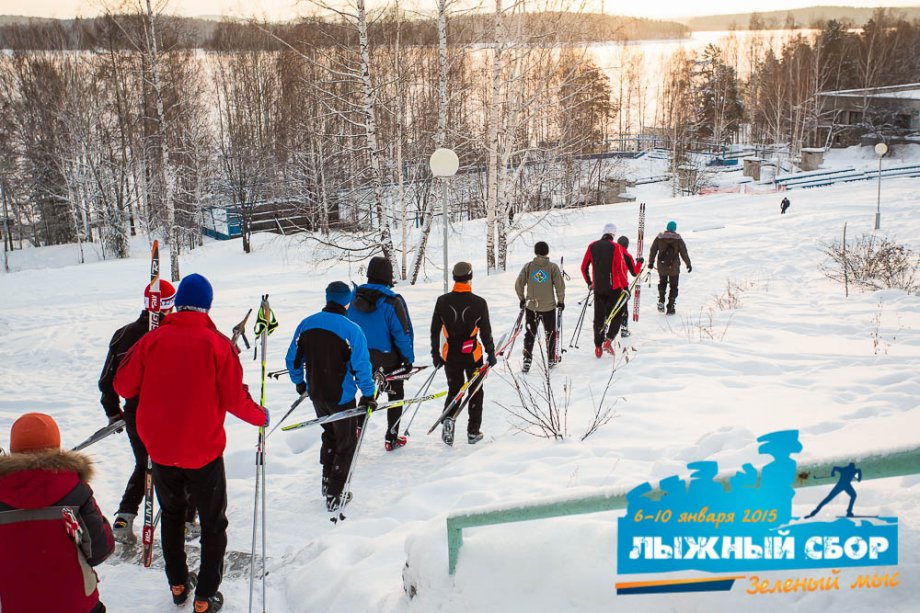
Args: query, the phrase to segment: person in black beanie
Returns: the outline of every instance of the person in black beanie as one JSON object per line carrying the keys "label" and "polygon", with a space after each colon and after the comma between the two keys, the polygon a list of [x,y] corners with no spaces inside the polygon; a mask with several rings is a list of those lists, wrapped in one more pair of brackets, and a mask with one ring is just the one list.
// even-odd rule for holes
{"label": "person in black beanie", "polygon": [[[367,270],[368,283],[358,287],[353,301],[348,309],[348,317],[360,327],[365,335],[372,367],[375,373],[381,372],[385,375],[397,370],[410,371],[414,360],[414,332],[406,303],[402,296],[392,291],[394,283],[392,263],[386,258],[378,256],[370,260]],[[385,450],[390,451],[407,444],[407,437],[398,435],[397,425],[402,415],[402,408],[394,408],[386,411],[388,424],[385,436]],[[404,381],[389,381],[383,391],[387,392],[389,401],[404,400]]]}
{"label": "person in black beanie", "polygon": [[520,308],[526,309],[526,320],[522,369],[525,373],[529,371],[532,361],[532,354],[538,324],[542,322],[546,338],[547,363],[550,368],[556,366],[557,320],[556,312],[564,310],[565,290],[565,283],[559,267],[548,259],[549,248],[547,242],[539,241],[534,246],[535,258],[524,266],[521,270],[515,284],[515,289],[520,301]]}
{"label": "person in black beanie", "polygon": [[[472,293],[471,283],[473,276],[472,266],[467,262],[458,262],[453,269],[454,286],[452,291],[439,297],[436,303],[432,318],[430,331],[432,360],[435,367],[443,366],[447,379],[449,389],[445,404],[445,409],[463,386],[483,364],[483,356],[486,355],[491,367],[497,363],[487,304],[483,298]],[[484,393],[482,387],[469,401],[468,444],[474,444],[483,439],[481,428]],[[442,439],[447,445],[453,445],[455,421],[459,407],[443,420]]]}

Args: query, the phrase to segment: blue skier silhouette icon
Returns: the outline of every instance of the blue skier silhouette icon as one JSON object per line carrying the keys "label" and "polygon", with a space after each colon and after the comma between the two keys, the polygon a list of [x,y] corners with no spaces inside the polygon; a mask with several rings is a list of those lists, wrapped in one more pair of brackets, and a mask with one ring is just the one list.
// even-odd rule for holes
{"label": "blue skier silhouette icon", "polygon": [[852,485],[854,477],[860,483],[862,478],[862,473],[861,469],[857,468],[852,461],[846,466],[835,466],[832,470],[829,478],[833,478],[835,474],[839,474],[839,478],[837,483],[825,499],[821,501],[817,507],[809,514],[804,517],[807,519],[813,517],[826,505],[842,492],[844,492],[850,496],[850,501],[846,512],[847,517],[854,517],[853,508],[857,495]]}

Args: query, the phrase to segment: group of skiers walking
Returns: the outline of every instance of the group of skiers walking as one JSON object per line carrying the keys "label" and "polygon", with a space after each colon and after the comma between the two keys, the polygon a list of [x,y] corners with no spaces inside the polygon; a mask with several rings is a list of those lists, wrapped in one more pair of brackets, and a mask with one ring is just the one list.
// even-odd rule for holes
{"label": "group of skiers walking", "polygon": [[[213,302],[213,288],[201,274],[185,276],[178,288],[160,280],[158,327],[150,326],[150,285],[145,290],[145,309],[138,319],[115,331],[99,383],[102,405],[111,425],[123,420],[136,462],[111,528],[98,508],[88,486],[92,463],[78,452],[61,452],[58,428],[47,414],[25,414],[14,424],[10,456],[0,456],[0,544],[16,546],[20,554],[0,556],[0,603],[11,611],[105,611],[94,585],[82,580],[113,551],[114,539],[129,546],[136,541],[133,527],[150,473],[161,510],[162,551],[173,603],[180,605],[193,598],[195,613],[219,611],[223,604],[220,586],[227,543],[227,494],[223,455],[226,442],[224,423],[227,411],[262,429],[269,425],[269,410],[254,401],[247,389],[235,344],[219,332],[208,314]],[[367,283],[357,287],[336,280],[325,288],[325,308],[299,322],[286,355],[287,370],[298,395],[311,400],[318,419],[362,406],[368,415],[377,408],[379,395],[386,393],[390,406],[406,399],[403,378],[386,379],[388,372],[413,373],[415,336],[406,300],[394,290],[393,267],[387,258],[373,257],[367,266]],[[437,298],[430,324],[431,359],[435,371],[444,368],[448,389],[440,422],[443,442],[453,445],[456,418],[468,407],[467,443],[482,441],[483,377],[518,333],[517,325],[507,342],[496,348],[486,300],[472,292],[473,268],[467,261],[453,266],[453,289]],[[594,301],[594,355],[613,354],[616,334],[628,335],[624,295],[628,290],[627,274],[639,276],[644,260],[630,255],[626,237],[616,238],[616,225],[605,225],[600,239],[589,244],[580,269]],[[565,274],[549,258],[549,245],[541,240],[534,245],[535,257],[523,267],[515,282],[524,334],[523,371],[531,368],[538,326],[543,325],[548,368],[556,366],[561,355],[558,322],[565,305]],[[350,477],[366,422],[355,417],[323,423],[320,457],[322,472],[321,490],[328,511],[339,511],[351,500]],[[53,605],[32,606],[26,591],[29,560],[37,556],[27,544],[34,538],[46,539],[51,552],[77,547],[79,565],[60,569],[63,582]],[[659,310],[663,311],[668,287],[667,313],[674,312],[681,258],[691,271],[687,249],[672,220],[652,244],[649,261],[659,267]],[[389,452],[407,444],[407,436],[399,434],[403,407],[388,408],[384,445]],[[185,538],[200,531],[201,564],[197,574],[187,569]],[[65,539],[39,520],[52,516],[77,529]],[[67,566],[63,552],[56,564]]]}

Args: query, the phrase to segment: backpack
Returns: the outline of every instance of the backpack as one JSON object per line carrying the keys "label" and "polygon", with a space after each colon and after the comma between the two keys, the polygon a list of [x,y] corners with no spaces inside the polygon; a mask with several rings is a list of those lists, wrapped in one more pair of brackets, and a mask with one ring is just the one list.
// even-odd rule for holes
{"label": "backpack", "polygon": [[667,246],[659,255],[658,260],[659,266],[670,266],[675,263],[677,255],[677,250],[671,241]]}

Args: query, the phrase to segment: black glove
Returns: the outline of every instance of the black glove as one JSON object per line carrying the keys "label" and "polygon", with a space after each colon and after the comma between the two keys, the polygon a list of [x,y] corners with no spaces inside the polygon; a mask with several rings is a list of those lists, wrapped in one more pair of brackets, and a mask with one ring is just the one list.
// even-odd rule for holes
{"label": "black glove", "polygon": [[687,266],[687,271],[688,273],[692,272],[692,266],[690,265]]}
{"label": "black glove", "polygon": [[371,411],[376,410],[377,406],[377,402],[374,398],[366,396],[362,396],[358,406],[370,409]]}
{"label": "black glove", "polygon": [[589,279],[587,282],[589,289],[593,289],[594,285],[592,281]]}
{"label": "black glove", "polygon": [[519,306],[520,309],[524,309],[526,306],[526,300],[521,300]]}
{"label": "black glove", "polygon": [[556,304],[559,311],[563,311],[565,307],[564,303],[560,302]]}
{"label": "black glove", "polygon": [[432,357],[432,363],[435,368],[443,367],[445,363],[441,355],[433,352]]}
{"label": "black glove", "polygon": [[639,257],[634,261],[640,265],[644,264],[644,260],[645,261],[643,257]]}
{"label": "black glove", "polygon": [[648,267],[650,270],[653,269],[654,269],[654,262],[652,261],[650,261]]}
{"label": "black glove", "polygon": [[298,394],[298,395],[302,396],[306,391],[307,390],[307,386],[305,382],[301,382],[296,384],[296,390]]}
{"label": "black glove", "polygon": [[494,367],[497,363],[497,359],[494,353],[490,353],[489,355],[488,353],[488,363],[490,367]]}
{"label": "black glove", "polygon": [[[124,415],[123,411],[118,413],[120,414],[111,416],[108,419],[108,424],[111,425],[119,421],[124,419]],[[124,432],[124,428],[120,428],[115,431],[118,433]]]}

